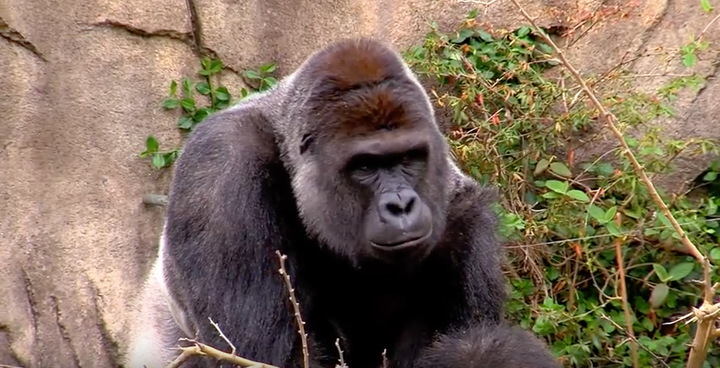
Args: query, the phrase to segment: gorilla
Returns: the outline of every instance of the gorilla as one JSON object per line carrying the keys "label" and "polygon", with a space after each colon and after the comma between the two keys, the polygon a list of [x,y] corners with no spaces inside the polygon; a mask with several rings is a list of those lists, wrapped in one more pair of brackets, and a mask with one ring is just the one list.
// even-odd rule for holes
{"label": "gorilla", "polygon": [[[209,117],[191,133],[176,163],[158,255],[141,296],[124,367],[162,367],[178,356],[178,339],[185,336],[226,351],[230,349],[210,323],[212,318],[236,347],[239,356],[285,368],[300,368],[303,364],[301,339],[279,266],[278,250],[287,256],[287,267],[308,333],[311,368],[333,368],[340,358],[335,343],[338,338],[346,365],[355,368],[443,368],[559,368],[559,364],[540,339],[503,321],[503,305],[506,297],[493,205],[498,193],[482,186],[459,170],[435,121],[433,107],[423,87],[395,50],[376,39],[343,39],[312,54],[298,69],[267,92],[260,93]],[[207,357],[198,357],[182,366],[215,367],[222,364]]]}

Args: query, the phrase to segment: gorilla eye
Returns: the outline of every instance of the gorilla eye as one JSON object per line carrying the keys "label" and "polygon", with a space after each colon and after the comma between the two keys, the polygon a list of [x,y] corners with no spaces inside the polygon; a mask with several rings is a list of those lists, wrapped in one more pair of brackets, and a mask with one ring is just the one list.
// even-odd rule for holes
{"label": "gorilla eye", "polygon": [[426,148],[416,148],[418,149],[413,149],[406,151],[402,158],[402,164],[408,165],[420,162],[424,162],[427,158],[428,152]]}
{"label": "gorilla eye", "polygon": [[348,169],[352,172],[368,173],[374,170],[378,166],[379,158],[373,155],[365,154],[361,154],[353,157],[350,161],[348,165]]}

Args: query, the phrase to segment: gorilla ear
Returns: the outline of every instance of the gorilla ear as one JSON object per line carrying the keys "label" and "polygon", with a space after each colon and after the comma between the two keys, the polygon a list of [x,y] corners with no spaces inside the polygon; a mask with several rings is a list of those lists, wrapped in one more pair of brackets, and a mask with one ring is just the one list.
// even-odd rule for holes
{"label": "gorilla ear", "polygon": [[300,145],[300,154],[302,154],[307,151],[307,150],[314,140],[314,136],[310,133],[305,133],[302,137]]}

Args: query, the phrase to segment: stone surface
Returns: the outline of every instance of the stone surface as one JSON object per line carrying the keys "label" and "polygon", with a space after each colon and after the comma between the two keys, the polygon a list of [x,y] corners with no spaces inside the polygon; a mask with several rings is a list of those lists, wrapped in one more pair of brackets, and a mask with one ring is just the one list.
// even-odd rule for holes
{"label": "stone surface", "polygon": [[[199,53],[218,55],[235,71],[277,60],[281,76],[296,66],[312,51],[343,36],[372,35],[404,47],[421,40],[433,20],[446,29],[458,23],[478,1],[450,0],[346,0],[336,1],[144,0],[7,0],[0,2],[0,111],[4,111],[0,132],[0,356],[0,364],[28,367],[115,367],[124,352],[128,317],[155,250],[162,219],[162,209],[145,207],[139,200],[144,193],[165,193],[170,173],[151,169],[148,162],[138,157],[148,133],[156,135],[164,145],[179,141],[175,114],[160,109],[169,81],[196,72]],[[690,33],[699,34],[715,14],[703,14],[695,0],[648,0],[626,7],[627,15],[599,24],[575,46],[570,56],[584,72],[599,73],[609,70],[628,52],[682,47]],[[665,122],[673,135],[717,137],[720,87],[714,77],[701,92],[684,95],[678,119]],[[543,0],[523,3],[542,25],[573,25],[567,20],[613,5],[610,1]],[[496,27],[509,29],[525,22],[509,1],[492,1],[481,7],[479,19]],[[687,160],[679,182],[703,169],[707,161]],[[646,58],[633,63],[638,74],[653,74],[657,60]],[[706,74],[717,73],[718,63],[706,58],[695,69]],[[656,86],[664,80],[659,77],[645,77],[642,87]],[[718,21],[705,35],[711,41],[718,41]],[[223,78],[237,91],[240,79],[230,73]],[[688,73],[675,65],[672,73]]]}

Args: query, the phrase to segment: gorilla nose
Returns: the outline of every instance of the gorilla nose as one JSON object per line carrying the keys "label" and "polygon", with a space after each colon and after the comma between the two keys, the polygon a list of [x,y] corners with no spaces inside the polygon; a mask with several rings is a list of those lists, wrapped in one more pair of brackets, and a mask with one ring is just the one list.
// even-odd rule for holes
{"label": "gorilla nose", "polygon": [[414,190],[409,187],[401,190],[382,193],[379,197],[377,211],[379,223],[368,228],[370,240],[374,247],[387,251],[411,248],[429,238],[432,233],[432,218],[429,209]]}
{"label": "gorilla nose", "polygon": [[420,219],[421,206],[417,205],[419,200],[418,196],[414,190],[408,189],[403,189],[398,192],[391,192],[382,194],[379,200],[379,213],[382,220],[392,226],[398,229],[411,230],[413,224]]}

